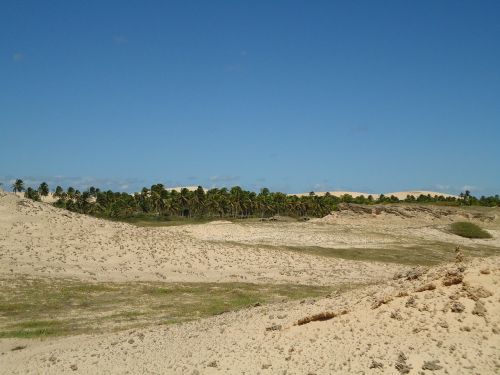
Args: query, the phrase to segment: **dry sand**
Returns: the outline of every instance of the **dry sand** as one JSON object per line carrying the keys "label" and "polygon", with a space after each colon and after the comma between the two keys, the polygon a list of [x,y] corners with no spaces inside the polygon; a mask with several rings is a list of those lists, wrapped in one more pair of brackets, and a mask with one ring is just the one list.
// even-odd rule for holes
{"label": "dry sand", "polygon": [[[239,373],[300,374],[389,373],[427,373],[433,369],[438,373],[461,374],[497,374],[500,368],[500,304],[498,286],[500,279],[500,259],[497,257],[466,266],[464,281],[456,285],[444,286],[446,270],[432,270],[411,281],[402,278],[382,285],[328,298],[251,308],[181,325],[155,327],[97,336],[85,336],[29,342],[26,350],[10,351],[17,345],[27,345],[25,340],[2,340],[0,344],[2,372],[15,374],[34,373],[40,374],[71,373],[73,367],[78,373],[93,374],[121,373],[148,374],[177,373],[196,374]],[[299,319],[323,312],[342,312],[348,313],[329,320],[296,325]],[[450,265],[449,270],[460,275],[456,267]]]}
{"label": "dry sand", "polygon": [[[413,268],[395,263],[356,261],[316,255],[298,251],[288,251],[283,247],[374,248],[437,243],[452,252],[455,244],[476,248],[499,248],[499,220],[488,211],[491,221],[472,216],[467,219],[481,223],[494,237],[489,240],[467,240],[447,233],[444,228],[455,217],[448,215],[431,218],[422,213],[409,218],[386,213],[380,215],[358,214],[346,211],[311,223],[264,223],[236,224],[225,222],[177,227],[143,228],[100,220],[54,208],[46,204],[29,201],[10,194],[0,194],[0,276],[7,277],[26,275],[48,278],[72,277],[79,280],[112,281],[158,280],[165,281],[235,281],[332,285],[343,282],[378,284],[314,300],[306,300],[253,307],[187,323],[143,328],[106,334],[44,339],[0,339],[0,374],[43,374],[66,373],[102,374],[243,374],[362,374],[446,373],[453,374],[495,374],[500,372],[500,256],[466,259],[465,263]],[[327,312],[338,317],[296,326],[300,319]]]}
{"label": "dry sand", "polygon": [[[231,242],[209,242],[191,235],[189,227],[140,228],[128,224],[107,221],[73,213],[41,203],[19,198],[11,194],[2,194],[0,200],[0,274],[20,274],[50,277],[75,277],[86,280],[105,281],[173,281],[220,282],[241,281],[259,283],[293,283],[327,285],[349,281],[370,282],[386,278],[393,273],[395,265],[363,263],[334,258],[326,259],[308,255],[271,251],[265,247],[252,248]],[[193,227],[210,232],[219,228],[229,236],[241,226],[230,224],[230,230],[225,229],[228,224],[219,225],[208,224]]]}

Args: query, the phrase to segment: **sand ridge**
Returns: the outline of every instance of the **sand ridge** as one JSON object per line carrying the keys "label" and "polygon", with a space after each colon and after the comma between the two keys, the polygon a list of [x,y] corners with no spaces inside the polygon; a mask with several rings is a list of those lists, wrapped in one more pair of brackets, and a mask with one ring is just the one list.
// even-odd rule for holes
{"label": "sand ridge", "polygon": [[[108,221],[74,213],[42,203],[29,200],[4,193],[0,200],[0,274],[25,274],[52,277],[77,277],[84,280],[111,281],[145,280],[150,281],[189,281],[216,282],[239,281],[261,283],[273,282],[327,285],[349,281],[370,282],[387,278],[398,266],[367,263],[332,258],[328,259],[302,254],[274,252],[264,247],[249,248],[235,243],[206,241],[190,234],[190,229],[181,227],[140,228],[128,224]],[[239,225],[222,223],[218,225],[205,224],[195,227],[208,231],[221,227],[231,226],[227,234],[241,230]]]}

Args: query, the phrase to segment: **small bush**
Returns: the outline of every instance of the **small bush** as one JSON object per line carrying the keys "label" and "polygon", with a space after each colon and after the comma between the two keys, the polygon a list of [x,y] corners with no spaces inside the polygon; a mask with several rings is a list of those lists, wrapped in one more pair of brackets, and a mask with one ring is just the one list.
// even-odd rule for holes
{"label": "small bush", "polygon": [[468,222],[458,222],[451,224],[450,229],[452,233],[463,237],[470,238],[491,238],[492,236],[486,231],[481,228],[475,224]]}

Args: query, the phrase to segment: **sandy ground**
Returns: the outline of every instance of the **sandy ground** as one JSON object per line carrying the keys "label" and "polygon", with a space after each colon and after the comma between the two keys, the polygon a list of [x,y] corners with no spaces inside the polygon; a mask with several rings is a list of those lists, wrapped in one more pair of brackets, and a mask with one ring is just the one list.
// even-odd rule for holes
{"label": "sandy ground", "polygon": [[[478,210],[465,210],[454,208],[429,208],[418,205],[400,205],[395,214],[384,213],[376,214],[360,214],[347,210],[336,212],[323,218],[302,222],[283,223],[279,222],[257,222],[241,225],[226,221],[214,222],[210,225],[186,225],[173,230],[207,241],[230,241],[254,245],[263,244],[275,246],[293,246],[297,247],[318,246],[326,248],[382,248],[437,242],[449,245],[450,251],[457,245],[464,245],[473,247],[490,246],[500,247],[500,218],[496,209],[482,208]],[[485,240],[463,238],[447,232],[447,226],[456,221],[471,221],[487,229],[494,238]]]}
{"label": "sandy ground", "polygon": [[[100,281],[235,281],[332,285],[343,282],[378,284],[315,300],[306,300],[251,307],[196,321],[168,326],[164,325],[106,334],[44,339],[0,339],[0,374],[43,374],[66,373],[102,374],[372,374],[439,373],[460,374],[498,374],[500,370],[500,256],[470,259],[460,263],[428,268],[412,268],[391,263],[353,261],[286,251],[272,250],[268,246],[381,247],[403,241],[407,244],[436,241],[454,246],[463,242],[470,246],[499,246],[498,218],[490,222],[482,222],[495,238],[488,240],[466,240],[445,232],[441,228],[454,219],[447,216],[433,219],[422,216],[406,219],[392,215],[379,216],[357,215],[347,212],[312,223],[269,223],[235,224],[224,222],[177,227],[143,228],[100,220],[58,209],[46,204],[29,201],[10,194],[0,194],[0,275],[11,277],[18,275]],[[336,316],[328,320],[297,325],[299,319],[326,312]]]}
{"label": "sandy ground", "polygon": [[[182,227],[141,228],[128,224],[111,222],[73,213],[44,204],[23,199],[5,193],[0,198],[0,274],[23,274],[50,277],[75,277],[86,280],[105,281],[175,281],[218,282],[239,281],[261,283],[295,283],[325,285],[348,282],[371,282],[389,277],[399,266],[379,263],[355,262],[341,259],[323,258],[310,255],[272,251],[265,247],[250,248],[229,242],[210,242],[189,234],[189,230]],[[228,240],[233,232],[237,233],[239,225],[230,226],[225,232]],[[207,231],[223,226],[207,224],[198,227]]]}
{"label": "sandy ground", "polygon": [[[319,300],[313,300],[251,308],[181,325],[128,331],[102,336],[86,336],[30,342],[25,350],[11,351],[16,345],[26,345],[25,340],[0,340],[2,372],[16,374],[33,373],[42,374],[78,372],[88,374],[126,373],[143,374],[183,373],[190,374],[258,374],[287,374],[402,373],[497,374],[500,370],[500,298],[498,286],[500,279],[500,258],[496,257],[466,266],[463,280],[452,286],[443,286],[447,271],[454,275],[462,276],[455,266],[428,272],[409,282],[406,277],[378,286]],[[299,319],[326,311],[346,314],[326,321],[317,321],[302,325],[296,325]]]}

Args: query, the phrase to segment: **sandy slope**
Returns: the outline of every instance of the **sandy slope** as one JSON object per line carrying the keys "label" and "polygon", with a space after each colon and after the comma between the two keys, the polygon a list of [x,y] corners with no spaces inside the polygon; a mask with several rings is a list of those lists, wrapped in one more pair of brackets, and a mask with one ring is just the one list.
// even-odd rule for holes
{"label": "sandy slope", "polygon": [[[316,300],[308,300],[253,307],[193,322],[92,336],[25,340],[0,338],[0,374],[52,374],[56,373],[113,374],[256,374],[288,374],[405,373],[494,374],[500,372],[500,256],[426,269],[412,269],[394,264],[359,262],[272,249],[268,246],[294,246],[371,247],[436,240],[453,245],[463,240],[440,230],[440,226],[449,222],[449,217],[433,219],[422,217],[407,219],[392,215],[380,216],[343,214],[325,223],[257,223],[245,225],[225,222],[193,226],[162,228],[139,228],[126,224],[104,221],[58,209],[46,204],[29,201],[10,194],[0,194],[0,275],[12,277],[23,274],[41,277],[72,277],[83,280],[238,281],[332,285],[339,282],[380,282],[376,285]],[[296,325],[299,319],[323,312],[343,312],[347,313],[329,320]],[[498,221],[486,224],[493,236],[488,246],[499,246]],[[483,242],[467,240],[468,246],[481,246]],[[451,286],[444,286],[444,280],[454,281]],[[11,350],[19,345],[27,347],[21,350]]]}
{"label": "sandy slope", "polygon": [[[462,374],[494,374],[500,372],[500,298],[498,286],[500,279],[500,257],[467,264],[464,281],[452,286],[443,286],[447,270],[460,278],[461,272],[453,265],[436,270],[432,269],[415,280],[407,280],[405,276],[382,286],[373,287],[329,298],[246,309],[203,320],[180,325],[123,332],[104,336],[92,336],[30,342],[25,350],[10,351],[20,340],[3,340],[0,344],[2,372],[15,374],[34,373],[41,374],[78,372],[88,374],[124,373],[151,374],[174,373],[199,374],[238,373],[287,374],[404,373],[405,369],[411,369],[409,373],[431,373],[431,369],[437,373]],[[301,318],[326,311],[340,312],[344,310],[348,313],[327,321],[313,322],[300,326],[294,325]]]}
{"label": "sandy slope", "polygon": [[[285,253],[257,247],[250,248],[229,242],[209,242],[190,235],[187,229],[171,227],[155,228],[140,228],[127,224],[111,222],[73,213],[41,203],[35,202],[4,193],[0,198],[0,274],[24,274],[55,277],[76,277],[86,280],[109,281],[152,280],[165,281],[231,281],[318,284],[327,285],[349,281],[369,282],[389,277],[399,266],[358,262],[293,253]],[[199,226],[201,231],[219,227],[208,224]],[[237,224],[225,231],[228,235],[239,230]]]}
{"label": "sandy slope", "polygon": [[[448,244],[451,252],[457,244],[473,247],[479,247],[484,245],[500,247],[500,224],[497,210],[487,208],[479,211],[443,207],[430,207],[413,204],[407,205],[390,206],[395,213],[361,214],[347,209],[332,213],[323,218],[313,219],[307,222],[278,223],[274,222],[266,223],[255,222],[242,225],[236,225],[226,221],[207,226],[193,225],[179,227],[173,230],[182,232],[205,241],[216,241],[220,243],[227,241],[256,245],[305,247],[316,246],[326,248],[375,248],[398,247],[433,242]],[[472,221],[487,229],[493,235],[493,239],[468,239],[451,234],[446,229],[449,224],[456,221]],[[380,206],[369,206],[368,210],[375,210]]]}

